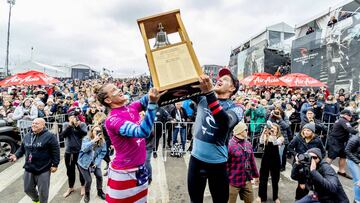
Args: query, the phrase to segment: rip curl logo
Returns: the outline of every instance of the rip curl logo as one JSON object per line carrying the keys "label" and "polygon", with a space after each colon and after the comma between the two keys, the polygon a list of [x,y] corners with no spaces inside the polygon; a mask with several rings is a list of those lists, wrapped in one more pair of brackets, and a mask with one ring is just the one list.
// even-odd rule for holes
{"label": "rip curl logo", "polygon": [[204,111],[206,115],[205,118],[206,123],[205,127],[204,124],[202,127],[203,135],[207,134],[211,136],[214,136],[214,132],[213,134],[214,129],[218,129],[218,126],[217,128],[216,123],[214,118],[211,114],[211,112],[208,108],[204,108]]}

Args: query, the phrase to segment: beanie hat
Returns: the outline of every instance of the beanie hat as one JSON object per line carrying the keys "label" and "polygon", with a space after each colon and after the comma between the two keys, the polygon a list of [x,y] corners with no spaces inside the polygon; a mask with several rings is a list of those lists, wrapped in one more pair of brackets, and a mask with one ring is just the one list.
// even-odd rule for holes
{"label": "beanie hat", "polygon": [[352,116],[352,112],[350,110],[346,109],[345,109],[341,111],[340,114],[341,115],[345,115]]}
{"label": "beanie hat", "polygon": [[307,153],[311,153],[309,152],[316,154],[317,156],[318,158],[319,156],[320,161],[323,157],[322,156],[321,150],[318,148],[312,148],[308,150]]}
{"label": "beanie hat", "polygon": [[306,129],[304,128],[311,130],[314,134],[316,129],[315,128],[315,123],[308,123],[304,125],[302,129]]}
{"label": "beanie hat", "polygon": [[247,129],[247,127],[245,123],[241,122],[240,122],[234,127],[233,132],[234,136],[235,135],[239,134],[245,130]]}

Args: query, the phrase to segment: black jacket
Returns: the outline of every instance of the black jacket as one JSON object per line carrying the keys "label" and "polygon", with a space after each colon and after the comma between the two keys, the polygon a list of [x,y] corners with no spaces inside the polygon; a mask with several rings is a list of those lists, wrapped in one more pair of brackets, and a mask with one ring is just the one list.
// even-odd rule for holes
{"label": "black jacket", "polygon": [[163,123],[164,126],[166,122],[171,120],[172,118],[170,114],[162,107],[159,107],[157,113],[156,111],[156,115],[155,122],[159,122]]}
{"label": "black jacket", "polygon": [[[173,109],[170,114],[172,118],[177,120],[175,121],[178,122],[186,122],[188,117],[187,116],[186,112],[185,112],[184,108],[181,107],[180,110],[180,114],[181,120],[180,120],[176,119],[176,111],[177,113],[177,109],[175,108]],[[181,127],[185,127],[185,124],[181,124]]]}
{"label": "black jacket", "polygon": [[344,118],[342,118],[342,117],[338,119],[333,126],[333,128],[330,134],[329,133],[329,137],[336,139],[339,142],[343,143],[347,142],[350,137],[350,134],[357,134],[358,132],[359,131],[354,128],[353,129],[353,125],[356,125],[356,123],[352,125],[351,123]]}
{"label": "black jacket", "polygon": [[15,154],[17,158],[22,157],[25,153],[25,160],[24,169],[28,172],[38,175],[49,170],[52,166],[57,167],[60,161],[60,148],[57,140],[55,135],[46,129],[36,135],[31,131],[24,136],[23,141],[20,147]]}
{"label": "black jacket", "polygon": [[65,130],[60,134],[60,138],[65,138],[65,153],[79,153],[81,148],[82,143],[82,139],[87,133],[87,127],[85,123],[81,122],[81,123],[78,127],[72,126],[71,127],[67,121],[65,124],[64,122],[64,128]]}
{"label": "black jacket", "polygon": [[349,159],[358,164],[360,163],[360,137],[357,135],[353,135],[348,142],[346,147],[345,150],[346,155],[347,159]]}
{"label": "black jacket", "polygon": [[305,153],[308,149],[314,148],[318,148],[321,150],[323,158],[325,157],[326,153],[325,149],[322,143],[322,142],[318,136],[315,137],[308,143],[307,144],[303,137],[299,134],[296,136],[295,136],[288,146],[288,151],[294,155],[294,156],[297,154],[301,154]]}
{"label": "black jacket", "polygon": [[[318,196],[320,203],[350,203],[346,195],[335,171],[326,161],[322,160],[318,165],[316,170],[310,172],[310,179],[312,183],[314,191]],[[295,163],[292,172],[291,177],[296,180],[298,180],[299,176],[298,170],[302,166]]]}

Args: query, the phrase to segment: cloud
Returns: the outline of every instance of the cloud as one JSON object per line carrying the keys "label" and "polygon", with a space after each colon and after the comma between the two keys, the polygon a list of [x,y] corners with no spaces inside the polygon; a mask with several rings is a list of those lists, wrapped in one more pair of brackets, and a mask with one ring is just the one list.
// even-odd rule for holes
{"label": "cloud", "polygon": [[[34,58],[44,63],[53,64],[75,64],[82,63],[98,69],[105,67],[120,72],[134,72],[139,73],[147,71],[144,46],[136,20],[140,18],[162,12],[179,8],[187,31],[193,43],[194,48],[201,64],[209,64],[228,65],[230,50],[269,26],[283,21],[293,26],[302,22],[325,10],[338,1],[334,0],[321,0],[315,1],[307,0],[288,3],[281,0],[268,1],[264,0],[253,1],[245,0],[213,0],[179,1],[153,0],[149,1],[131,0],[109,0],[105,1],[91,0],[33,0],[31,1],[17,1],[13,9],[11,24],[10,64],[18,64],[30,59],[30,49],[34,46]],[[0,1],[0,67],[5,60],[8,6],[5,1]]]}

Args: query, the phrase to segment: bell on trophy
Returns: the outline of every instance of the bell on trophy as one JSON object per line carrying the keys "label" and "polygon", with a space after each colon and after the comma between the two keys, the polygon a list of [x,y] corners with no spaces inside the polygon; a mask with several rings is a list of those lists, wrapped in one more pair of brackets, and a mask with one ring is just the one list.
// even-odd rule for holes
{"label": "bell on trophy", "polygon": [[[153,84],[160,92],[167,91],[157,103],[162,106],[174,103],[200,95],[201,91],[199,87],[199,77],[202,73],[202,69],[197,58],[190,39],[186,31],[180,15],[180,10],[176,10],[170,11],[138,19],[138,24],[144,42],[146,53],[146,58],[149,68]],[[168,35],[172,35],[173,36],[171,45],[168,39]],[[150,40],[155,42],[153,48],[150,46]]]}
{"label": "bell on trophy", "polygon": [[159,22],[158,27],[159,32],[157,32],[155,41],[154,48],[158,48],[163,47],[169,45],[170,45],[170,43],[167,36],[166,32],[162,31],[164,30],[164,26],[163,28],[162,23],[160,23]]}

